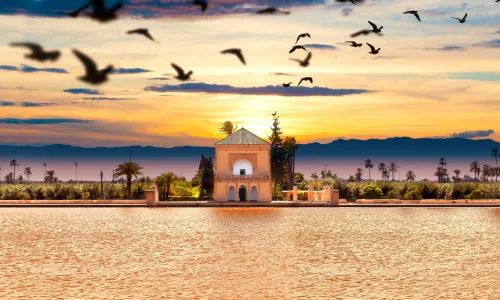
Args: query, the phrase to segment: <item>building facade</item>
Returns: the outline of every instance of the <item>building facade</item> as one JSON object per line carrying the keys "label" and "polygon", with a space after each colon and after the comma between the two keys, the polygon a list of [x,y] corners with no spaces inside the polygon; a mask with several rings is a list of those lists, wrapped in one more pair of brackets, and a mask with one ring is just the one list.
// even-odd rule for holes
{"label": "building facade", "polygon": [[215,174],[214,197],[215,201],[221,202],[230,201],[250,201],[271,202],[272,198],[270,152],[270,143],[262,139],[244,128],[242,128],[215,144]]}

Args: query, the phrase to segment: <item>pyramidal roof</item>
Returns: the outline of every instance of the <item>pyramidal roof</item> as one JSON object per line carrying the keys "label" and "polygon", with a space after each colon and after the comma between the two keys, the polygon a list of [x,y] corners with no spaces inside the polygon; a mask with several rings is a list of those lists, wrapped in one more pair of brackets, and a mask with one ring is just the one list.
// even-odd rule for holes
{"label": "pyramidal roof", "polygon": [[243,128],[242,128],[223,139],[214,144],[217,145],[266,145],[270,143],[266,141],[254,134],[247,130]]}

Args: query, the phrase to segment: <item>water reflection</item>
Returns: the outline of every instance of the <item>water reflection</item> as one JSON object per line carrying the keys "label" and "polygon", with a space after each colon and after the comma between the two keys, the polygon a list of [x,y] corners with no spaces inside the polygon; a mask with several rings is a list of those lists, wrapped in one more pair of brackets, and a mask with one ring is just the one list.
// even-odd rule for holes
{"label": "water reflection", "polygon": [[176,208],[158,209],[136,208],[11,208],[0,210],[1,237],[0,250],[0,299],[266,299],[494,299],[500,292],[500,250],[499,209],[346,208]]}

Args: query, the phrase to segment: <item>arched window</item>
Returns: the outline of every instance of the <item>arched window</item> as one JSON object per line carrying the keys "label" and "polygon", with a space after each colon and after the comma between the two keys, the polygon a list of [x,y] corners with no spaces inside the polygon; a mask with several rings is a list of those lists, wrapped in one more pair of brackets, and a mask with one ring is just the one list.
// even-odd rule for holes
{"label": "arched window", "polygon": [[235,201],[236,199],[235,187],[234,186],[230,186],[228,190],[228,200],[231,201]]}
{"label": "arched window", "polygon": [[233,175],[239,175],[237,176],[246,175],[252,175],[253,171],[252,165],[250,161],[245,159],[240,159],[235,162],[233,166]]}
{"label": "arched window", "polygon": [[251,188],[250,195],[250,200],[253,201],[257,201],[258,199],[257,188],[256,186],[252,186]]}

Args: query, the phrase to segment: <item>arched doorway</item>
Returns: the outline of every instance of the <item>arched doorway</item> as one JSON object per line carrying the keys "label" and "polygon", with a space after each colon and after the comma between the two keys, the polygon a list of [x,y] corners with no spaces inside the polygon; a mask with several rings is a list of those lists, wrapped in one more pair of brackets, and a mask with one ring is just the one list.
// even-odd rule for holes
{"label": "arched doorway", "polygon": [[228,200],[231,201],[235,201],[236,199],[235,191],[235,187],[234,186],[230,186],[228,190]]}
{"label": "arched doorway", "polygon": [[239,197],[239,201],[247,201],[247,187],[243,185],[239,187],[239,191],[238,193]]}
{"label": "arched doorway", "polygon": [[258,199],[257,188],[256,186],[252,186],[250,192],[250,200],[253,201],[259,200]]}

